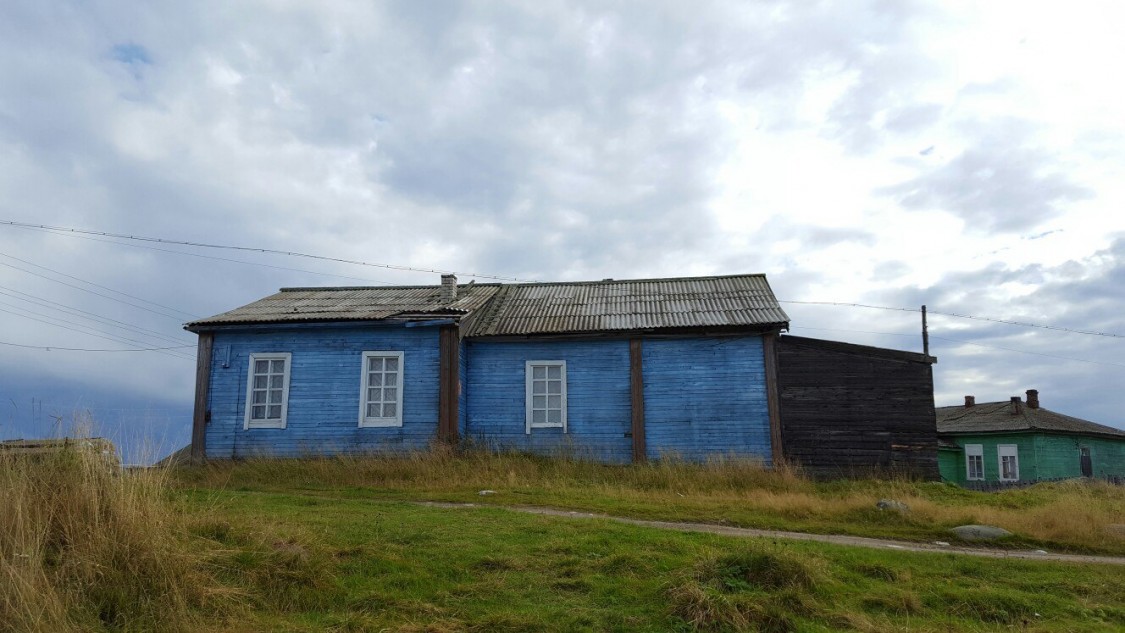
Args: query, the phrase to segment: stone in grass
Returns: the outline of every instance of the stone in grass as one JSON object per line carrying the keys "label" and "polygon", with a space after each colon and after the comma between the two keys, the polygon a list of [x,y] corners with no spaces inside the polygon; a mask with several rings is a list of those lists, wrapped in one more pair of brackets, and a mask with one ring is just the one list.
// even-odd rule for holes
{"label": "stone in grass", "polygon": [[496,494],[496,491],[492,490],[482,490],[477,493],[481,496],[485,496],[494,495]]}
{"label": "stone in grass", "polygon": [[882,511],[894,511],[902,514],[906,514],[910,512],[908,504],[892,499],[880,499],[876,504],[877,508]]}
{"label": "stone in grass", "polygon": [[984,525],[963,525],[951,529],[951,531],[964,540],[971,541],[992,541],[1004,538],[1012,535],[1012,533],[1002,528]]}

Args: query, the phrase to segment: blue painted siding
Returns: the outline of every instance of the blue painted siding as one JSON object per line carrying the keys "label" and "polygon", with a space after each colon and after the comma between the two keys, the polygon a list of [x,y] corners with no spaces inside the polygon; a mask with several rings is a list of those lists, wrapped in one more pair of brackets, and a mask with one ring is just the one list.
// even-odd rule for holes
{"label": "blue painted siding", "polygon": [[671,452],[687,460],[700,461],[713,456],[731,456],[759,458],[768,466],[771,462],[771,451],[762,339],[757,336],[722,338],[649,339],[643,341],[643,363],[647,456],[652,459]]}
{"label": "blue painted siding", "polygon": [[[305,327],[216,332],[211,373],[210,402],[211,419],[206,432],[206,455],[215,458],[246,457],[258,455],[292,456],[333,453],[423,449],[436,436],[439,392],[439,328],[384,326],[347,327]],[[249,353],[288,352],[292,354],[287,425],[285,429],[243,429],[244,421]],[[358,426],[362,351],[403,351],[403,427],[362,428]],[[229,350],[229,367],[223,367]]]}
{"label": "blue painted siding", "polygon": [[[579,457],[614,462],[628,462],[631,458],[632,439],[625,435],[630,431],[629,350],[627,341],[537,341],[503,342],[468,341],[468,376],[462,387],[467,396],[466,418],[468,438],[496,448],[550,454],[569,452]],[[525,363],[529,360],[565,360],[567,364],[567,404],[568,432],[564,434],[560,428],[533,429],[530,435],[525,432]]]}

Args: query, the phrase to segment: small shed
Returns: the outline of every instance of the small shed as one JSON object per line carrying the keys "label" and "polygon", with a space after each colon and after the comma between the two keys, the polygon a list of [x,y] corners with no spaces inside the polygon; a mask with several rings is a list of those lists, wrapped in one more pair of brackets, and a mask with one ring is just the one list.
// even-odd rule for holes
{"label": "small shed", "polygon": [[822,477],[895,473],[930,479],[938,478],[938,440],[935,422],[932,367],[937,358],[918,353],[803,337],[784,335],[778,340],[778,359],[782,446],[785,458],[799,464],[807,473]]}

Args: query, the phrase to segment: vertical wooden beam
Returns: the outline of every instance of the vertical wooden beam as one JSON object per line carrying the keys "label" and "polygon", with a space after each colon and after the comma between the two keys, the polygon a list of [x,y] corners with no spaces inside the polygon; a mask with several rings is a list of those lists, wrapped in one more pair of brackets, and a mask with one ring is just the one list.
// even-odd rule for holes
{"label": "vertical wooden beam", "polygon": [[630,346],[631,426],[633,445],[633,462],[638,463],[646,461],[645,421],[643,384],[642,353],[642,339],[630,339]]}
{"label": "vertical wooden beam", "polygon": [[210,332],[200,332],[198,336],[196,380],[192,432],[191,455],[192,461],[198,463],[205,459],[206,455],[205,443],[206,439],[206,425],[208,421],[209,392],[214,334]]}
{"label": "vertical wooden beam", "polygon": [[456,442],[458,438],[459,396],[460,385],[459,380],[459,341],[457,326],[443,326],[439,333],[439,409],[438,436],[441,441]]}
{"label": "vertical wooden beam", "polygon": [[778,335],[775,331],[763,335],[763,347],[767,400],[769,416],[772,459],[775,465],[781,462],[784,456],[782,440],[782,430],[778,381]]}

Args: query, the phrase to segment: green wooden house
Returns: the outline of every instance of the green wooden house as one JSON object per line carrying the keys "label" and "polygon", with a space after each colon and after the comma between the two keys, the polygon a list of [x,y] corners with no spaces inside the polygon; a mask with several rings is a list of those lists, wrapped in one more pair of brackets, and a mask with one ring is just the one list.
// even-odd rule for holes
{"label": "green wooden house", "polygon": [[935,408],[939,442],[939,468],[942,479],[971,487],[1084,477],[1125,479],[1125,431],[1054,412],[1040,407],[1037,390],[1028,390],[1026,403],[1016,396],[1007,401],[976,404],[974,396],[966,396],[964,405]]}

